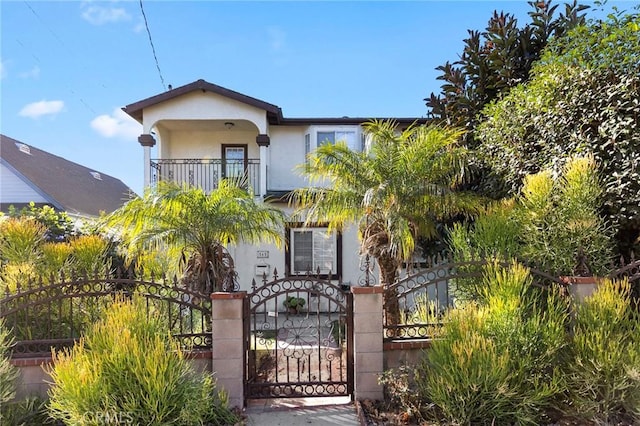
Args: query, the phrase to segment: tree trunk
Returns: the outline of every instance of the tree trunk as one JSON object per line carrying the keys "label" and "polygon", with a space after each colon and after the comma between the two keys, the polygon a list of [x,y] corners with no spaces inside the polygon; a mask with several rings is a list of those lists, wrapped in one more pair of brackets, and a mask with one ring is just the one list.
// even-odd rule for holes
{"label": "tree trunk", "polygon": [[385,325],[396,325],[400,323],[400,310],[397,295],[397,288],[392,288],[392,284],[397,280],[399,263],[396,259],[390,256],[381,256],[376,259],[380,268],[381,282],[384,288],[384,317]]}

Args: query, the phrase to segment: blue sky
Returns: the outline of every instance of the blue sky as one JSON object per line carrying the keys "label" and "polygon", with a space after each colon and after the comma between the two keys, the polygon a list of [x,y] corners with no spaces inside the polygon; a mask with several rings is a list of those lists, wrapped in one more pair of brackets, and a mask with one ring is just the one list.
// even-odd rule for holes
{"label": "blue sky", "polygon": [[[0,130],[3,134],[101,172],[117,177],[140,195],[143,183],[143,151],[136,139],[142,128],[119,110],[123,106],[163,92],[168,84],[176,87],[202,79],[282,107],[285,117],[331,117],[338,116],[421,117],[427,113],[423,98],[439,90],[437,66],[457,58],[468,29],[483,29],[494,9],[512,13],[523,23],[529,21],[526,1],[442,1],[388,2],[377,1],[285,2],[158,1],[142,0],[158,63],[158,71],[138,1],[0,1],[1,35],[1,113]],[[628,9],[635,3],[621,2],[618,7]]]}

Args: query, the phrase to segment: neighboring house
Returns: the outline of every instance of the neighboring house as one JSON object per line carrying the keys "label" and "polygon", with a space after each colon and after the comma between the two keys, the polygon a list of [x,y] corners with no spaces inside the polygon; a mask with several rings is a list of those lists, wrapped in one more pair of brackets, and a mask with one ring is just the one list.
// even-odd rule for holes
{"label": "neighboring house", "polygon": [[[307,155],[322,143],[344,140],[353,150],[363,150],[366,142],[360,125],[370,118],[285,118],[280,107],[201,80],[194,82],[128,105],[122,109],[143,125],[143,133],[138,139],[144,150],[145,187],[162,180],[167,180],[199,186],[206,190],[214,189],[220,180],[226,177],[246,176],[257,197],[268,202],[279,203],[287,212],[286,196],[291,190],[309,185],[303,176],[294,170],[295,166],[304,163]],[[238,268],[240,287],[247,291],[254,277],[257,282],[263,273],[272,274],[276,268],[279,275],[304,275],[309,269],[340,278],[345,283],[356,283],[362,274],[359,263],[357,230],[352,228],[328,235],[322,226],[303,229],[299,223],[290,223],[285,231],[286,245],[282,250],[271,246],[242,246],[229,248]],[[411,118],[394,118],[398,125],[403,127],[425,119]],[[151,159],[151,149],[157,144],[157,158]]]}
{"label": "neighboring house", "polygon": [[65,211],[73,219],[98,217],[102,212],[109,213],[121,206],[134,195],[129,187],[118,179],[67,160],[6,136],[0,134],[0,209],[6,212],[11,204],[18,209],[29,205],[30,201],[39,206],[48,205],[59,211]]}

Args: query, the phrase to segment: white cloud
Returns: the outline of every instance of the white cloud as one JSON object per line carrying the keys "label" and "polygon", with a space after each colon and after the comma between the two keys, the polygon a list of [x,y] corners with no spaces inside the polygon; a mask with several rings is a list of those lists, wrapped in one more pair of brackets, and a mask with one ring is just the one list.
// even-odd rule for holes
{"label": "white cloud", "polygon": [[286,34],[281,28],[277,27],[268,27],[267,30],[268,38],[270,47],[273,52],[277,52],[282,51],[285,47],[286,38]]}
{"label": "white cloud", "polygon": [[138,136],[142,133],[142,125],[136,121],[119,108],[115,108],[111,115],[104,114],[94,118],[91,122],[91,127],[101,135],[107,138],[112,138],[117,137],[125,139],[130,139],[137,140]]}
{"label": "white cloud", "polygon": [[129,21],[131,17],[124,8],[111,7],[107,7],[90,4],[84,7],[82,13],[83,19],[94,25],[100,25],[124,21]]}
{"label": "white cloud", "polygon": [[145,30],[145,24],[143,20],[142,19],[134,26],[133,30],[135,33],[139,33]]}
{"label": "white cloud", "polygon": [[0,59],[0,79],[4,79],[7,75],[7,69],[4,60]]}
{"label": "white cloud", "polygon": [[38,118],[44,115],[54,115],[60,113],[64,108],[64,102],[59,100],[53,101],[42,100],[42,101],[31,103],[23,107],[19,114],[21,116],[32,118]]}
{"label": "white cloud", "polygon": [[40,69],[38,66],[34,66],[31,70],[20,73],[20,77],[23,78],[32,78],[37,79],[40,75]]}

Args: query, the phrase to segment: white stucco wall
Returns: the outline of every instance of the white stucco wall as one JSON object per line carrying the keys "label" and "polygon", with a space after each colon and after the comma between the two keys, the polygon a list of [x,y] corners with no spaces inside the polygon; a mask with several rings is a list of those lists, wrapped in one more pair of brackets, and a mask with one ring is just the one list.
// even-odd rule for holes
{"label": "white stucco wall", "polygon": [[308,186],[308,182],[299,172],[294,170],[294,166],[305,163],[305,135],[310,134],[310,150],[313,151],[318,146],[317,133],[321,131],[348,131],[355,132],[356,142],[360,142],[362,132],[360,126],[354,125],[306,125],[302,126],[271,126],[269,130],[271,139],[268,179],[268,190],[289,190],[301,187]]}
{"label": "white stucco wall", "polygon": [[294,171],[294,167],[299,164],[303,164],[305,160],[305,133],[308,126],[271,126],[270,131],[270,135],[271,143],[269,149],[268,186],[268,190],[291,190],[297,188],[306,186],[305,180],[298,172]]}
{"label": "white stucco wall", "polygon": [[222,158],[222,144],[246,144],[248,148],[248,159],[259,159],[259,148],[256,142],[257,131],[247,131],[232,129],[230,130],[215,131],[197,130],[163,130],[162,135],[162,144],[158,150],[160,158],[167,159],[218,159]]}
{"label": "white stucco wall", "polygon": [[210,92],[195,91],[149,107],[144,108],[143,133],[150,133],[159,120],[246,120],[254,123],[260,133],[267,133],[267,126],[266,111],[232,99]]}
{"label": "white stucco wall", "polygon": [[[285,247],[278,248],[273,244],[264,243],[255,245],[242,244],[228,248],[234,259],[238,275],[238,282],[241,290],[250,292],[252,280],[255,279],[257,286],[261,286],[262,276],[257,274],[265,270],[264,265],[268,271],[268,280],[272,280],[274,271],[277,268],[279,278],[283,276],[286,269],[285,260]],[[359,254],[359,243],[356,226],[350,226],[343,231],[342,236],[342,282],[357,285],[363,272],[359,270],[360,259]],[[258,252],[268,252],[268,258],[258,258]]]}

